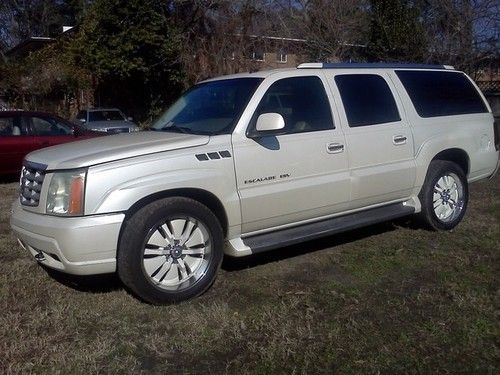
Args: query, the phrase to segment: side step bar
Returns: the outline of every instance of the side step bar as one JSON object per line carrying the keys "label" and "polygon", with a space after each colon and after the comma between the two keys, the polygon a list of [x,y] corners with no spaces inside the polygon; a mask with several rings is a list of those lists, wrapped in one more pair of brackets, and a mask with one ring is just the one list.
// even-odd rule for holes
{"label": "side step bar", "polygon": [[410,206],[406,206],[401,203],[397,203],[389,205],[325,220],[298,226],[277,231],[248,237],[243,239],[244,244],[248,246],[254,254],[314,239],[319,238],[373,224],[394,219],[415,213],[415,208]]}

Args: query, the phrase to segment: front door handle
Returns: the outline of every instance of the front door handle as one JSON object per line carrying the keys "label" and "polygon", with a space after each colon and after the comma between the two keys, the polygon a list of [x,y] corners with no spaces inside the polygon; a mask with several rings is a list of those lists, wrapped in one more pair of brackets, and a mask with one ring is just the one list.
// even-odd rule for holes
{"label": "front door handle", "polygon": [[344,151],[344,145],[339,143],[331,143],[327,144],[327,152],[330,153],[340,153]]}
{"label": "front door handle", "polygon": [[407,137],[402,135],[396,135],[394,136],[393,137],[393,144],[396,145],[401,145],[406,144],[407,140]]}

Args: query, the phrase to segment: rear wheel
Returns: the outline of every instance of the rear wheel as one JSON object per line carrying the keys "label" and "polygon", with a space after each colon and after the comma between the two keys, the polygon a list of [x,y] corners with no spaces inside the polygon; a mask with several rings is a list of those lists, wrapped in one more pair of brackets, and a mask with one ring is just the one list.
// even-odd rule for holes
{"label": "rear wheel", "polygon": [[464,173],[460,167],[454,163],[447,161],[436,160],[431,163],[423,186],[419,196],[422,206],[422,211],[420,215],[424,222],[434,229],[439,230],[449,230],[455,227],[462,219],[466,211],[468,200],[468,185],[466,177]]}
{"label": "rear wheel", "polygon": [[191,199],[179,197],[172,197],[153,202],[136,212],[126,223],[120,240],[118,256],[118,273],[122,281],[135,295],[148,302],[155,304],[162,304],[182,301],[199,295],[209,288],[215,279],[223,257],[223,236],[221,227],[215,215],[204,205]]}

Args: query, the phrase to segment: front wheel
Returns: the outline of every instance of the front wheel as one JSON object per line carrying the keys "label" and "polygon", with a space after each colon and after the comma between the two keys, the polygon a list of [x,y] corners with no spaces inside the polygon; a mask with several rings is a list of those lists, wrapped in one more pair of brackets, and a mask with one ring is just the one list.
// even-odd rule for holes
{"label": "front wheel", "polygon": [[181,197],[173,197],[160,200],[147,205],[135,213],[125,224],[120,241],[117,261],[118,274],[125,285],[136,295],[147,302],[155,304],[162,304],[178,302],[197,296],[209,288],[215,279],[223,257],[223,236],[221,227],[215,215],[205,206],[194,200]]}
{"label": "front wheel", "polygon": [[424,222],[434,229],[439,230],[449,230],[455,227],[462,219],[466,211],[468,200],[468,185],[466,177],[461,168],[453,162],[437,160],[430,163],[429,169],[423,186],[419,196],[421,202],[422,208],[420,216]]}

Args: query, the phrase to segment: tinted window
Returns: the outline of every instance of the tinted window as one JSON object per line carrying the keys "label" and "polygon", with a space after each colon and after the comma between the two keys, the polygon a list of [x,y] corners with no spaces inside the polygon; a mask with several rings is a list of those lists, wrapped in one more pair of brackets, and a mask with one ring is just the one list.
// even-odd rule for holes
{"label": "tinted window", "polygon": [[40,136],[46,136],[67,135],[71,134],[72,130],[70,127],[54,119],[34,117],[32,119],[32,126],[34,134]]}
{"label": "tinted window", "polygon": [[463,73],[453,72],[421,71],[395,71],[404,86],[410,97],[418,114],[422,117],[426,117],[443,116],[487,112],[486,106],[473,85]]}
{"label": "tinted window", "polygon": [[125,119],[123,115],[119,111],[115,110],[110,110],[112,111],[93,111],[89,112],[89,122],[102,121],[124,121]]}
{"label": "tinted window", "polygon": [[[1,117],[0,120],[0,136],[4,136],[15,135],[15,133],[18,133],[18,131],[14,130],[14,117]],[[18,127],[17,130],[19,130],[19,134],[20,133],[20,129]]]}
{"label": "tinted window", "polygon": [[262,99],[252,119],[252,126],[254,127],[259,115],[266,113],[278,113],[282,115],[285,121],[285,126],[284,133],[293,133],[324,130],[334,128],[330,106],[322,81],[318,77],[312,76],[310,77],[297,77],[282,79],[272,84]]}
{"label": "tinted window", "polygon": [[400,121],[399,113],[393,96],[387,83],[381,76],[369,74],[349,74],[335,76],[335,80],[339,90],[346,113],[348,121],[350,127],[366,126],[391,122]]}

